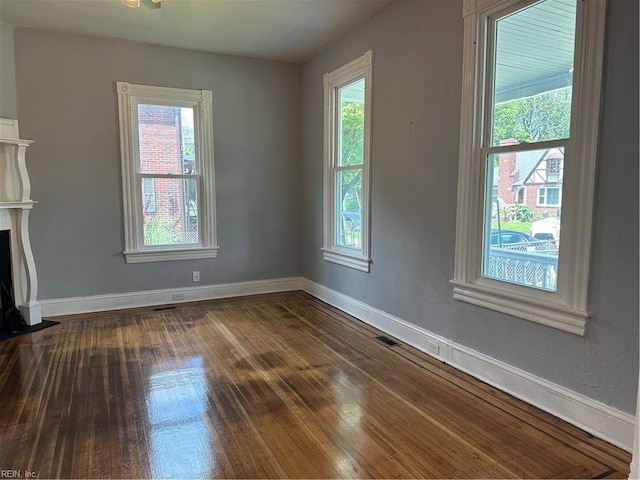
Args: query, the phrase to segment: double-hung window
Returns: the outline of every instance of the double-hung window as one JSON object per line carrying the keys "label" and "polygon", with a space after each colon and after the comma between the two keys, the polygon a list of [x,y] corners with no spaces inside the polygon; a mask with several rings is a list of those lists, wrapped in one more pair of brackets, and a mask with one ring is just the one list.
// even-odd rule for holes
{"label": "double-hung window", "polygon": [[[454,290],[454,298],[582,335],[589,313],[587,295],[603,52],[605,2],[600,0],[465,0],[463,13],[465,21],[462,109]],[[518,232],[528,234],[525,241],[515,245],[490,241],[505,233],[514,234]],[[553,235],[543,229],[553,226]]]}
{"label": "double-hung window", "polygon": [[324,76],[324,123],[324,240],[323,251],[325,260],[366,272],[370,270],[370,194],[369,190],[370,152],[371,92],[373,51],[368,51],[362,56]]}
{"label": "double-hung window", "polygon": [[117,81],[119,111],[125,233],[125,258],[128,263],[207,258],[215,258],[218,250],[216,243],[212,116],[212,92],[204,90],[190,90],[131,84]]}

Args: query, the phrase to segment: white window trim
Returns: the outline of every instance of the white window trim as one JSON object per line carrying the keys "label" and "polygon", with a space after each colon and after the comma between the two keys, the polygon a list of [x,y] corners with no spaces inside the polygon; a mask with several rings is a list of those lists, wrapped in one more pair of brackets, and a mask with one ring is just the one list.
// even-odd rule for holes
{"label": "white window trim", "polygon": [[562,239],[560,249],[557,292],[547,292],[486,278],[481,275],[482,245],[482,219],[483,169],[480,154],[483,114],[484,76],[483,25],[488,15],[504,8],[527,3],[520,0],[465,0],[463,6],[464,28],[463,75],[460,148],[456,230],[456,247],[453,295],[455,299],[584,336],[587,320],[591,313],[588,308],[588,287],[598,130],[599,125],[606,2],[599,0],[577,1],[576,56],[574,65],[573,104],[571,123],[572,133],[566,144],[565,158],[581,160],[565,162],[564,178]]}
{"label": "white window trim", "polygon": [[[324,75],[324,233],[323,256],[324,260],[365,272],[369,272],[371,263],[370,254],[370,150],[371,128],[373,51],[369,50],[364,55],[337,69]],[[361,79],[365,79],[365,102],[364,141],[362,175],[361,222],[361,250],[356,250],[336,245],[336,220],[334,166],[336,162],[336,143],[335,126],[337,107],[337,90],[343,86]]]}
{"label": "white window trim", "polygon": [[[196,259],[216,258],[218,250],[217,244],[214,183],[212,100],[212,92],[205,90],[193,90],[132,84],[125,82],[117,82],[123,193],[125,248],[123,252],[127,263],[136,263]],[[138,157],[138,149],[135,143],[137,135],[133,130],[138,121],[133,116],[138,114],[132,108],[132,103],[139,100],[164,105],[187,106],[194,107],[196,144],[199,151],[201,173],[199,187],[199,206],[198,215],[200,238],[200,243],[195,245],[177,245],[154,247],[144,246],[142,238],[142,202],[141,187],[137,171]]]}

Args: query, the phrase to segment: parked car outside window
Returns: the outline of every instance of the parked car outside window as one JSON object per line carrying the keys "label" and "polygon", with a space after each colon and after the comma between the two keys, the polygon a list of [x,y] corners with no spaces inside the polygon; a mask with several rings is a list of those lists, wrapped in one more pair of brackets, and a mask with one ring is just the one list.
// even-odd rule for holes
{"label": "parked car outside window", "polygon": [[557,255],[558,251],[553,241],[538,239],[524,232],[506,229],[497,230],[492,228],[490,242],[491,248],[500,248],[517,251],[542,253],[552,255]]}
{"label": "parked car outside window", "polygon": [[560,237],[560,219],[552,217],[549,217],[533,222],[531,226],[531,235],[537,239],[542,240],[548,240],[553,241],[556,246],[558,246]]}

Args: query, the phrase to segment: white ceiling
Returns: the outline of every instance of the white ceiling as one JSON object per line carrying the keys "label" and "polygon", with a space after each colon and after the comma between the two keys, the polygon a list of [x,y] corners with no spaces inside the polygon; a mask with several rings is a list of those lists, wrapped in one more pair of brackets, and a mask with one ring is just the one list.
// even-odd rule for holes
{"label": "white ceiling", "polygon": [[101,36],[212,52],[299,63],[303,63],[332,42],[392,2],[394,0],[163,0],[161,9],[151,10],[143,5],[139,8],[131,8],[122,4],[120,0],[0,0],[0,22],[12,25]]}

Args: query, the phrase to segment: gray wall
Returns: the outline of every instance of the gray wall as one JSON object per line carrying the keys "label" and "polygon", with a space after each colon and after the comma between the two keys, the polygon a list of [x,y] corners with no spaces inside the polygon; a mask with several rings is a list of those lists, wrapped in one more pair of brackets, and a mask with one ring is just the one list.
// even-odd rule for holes
{"label": "gray wall", "polygon": [[17,119],[16,92],[15,68],[14,49],[14,30],[12,26],[0,22],[0,118]]}
{"label": "gray wall", "polygon": [[[187,286],[191,286],[191,271],[201,271],[201,285],[300,275],[299,190],[299,66],[289,64],[218,55],[97,38],[15,28],[16,70],[21,137],[36,140],[27,153],[33,198],[39,202],[31,217],[31,239],[39,277],[40,299],[59,298]],[[197,89],[213,90],[217,216],[219,259],[129,264],[123,260],[123,228],[116,81]]]}
{"label": "gray wall", "polygon": [[[32,215],[32,239],[43,299],[189,286],[192,269],[202,271],[202,284],[273,278],[299,274],[452,340],[628,412],[635,411],[638,358],[638,2],[611,0],[609,13],[590,296],[593,313],[584,338],[452,300],[451,280],[453,273],[462,51],[461,1],[446,0],[396,2],[307,63],[300,74],[299,66],[17,28],[15,38],[19,115],[22,137],[36,140],[27,153],[37,206]],[[132,265],[124,264],[117,110],[114,82],[120,80],[135,83],[211,89],[214,93],[214,125],[220,259]],[[375,49],[372,164],[372,272],[367,274],[322,261],[322,137],[323,99],[322,76],[370,49]]]}
{"label": "gray wall", "polygon": [[[638,2],[615,0],[610,3],[606,51],[604,98],[598,176],[590,303],[595,315],[589,321],[585,338],[453,300],[450,280],[453,276],[460,105],[463,26],[460,1],[397,1],[303,66],[302,77],[302,204],[306,214],[303,219],[303,275],[308,278],[466,346],[630,413],[635,411],[638,372]],[[372,160],[372,273],[363,273],[322,260],[322,125],[323,99],[322,74],[342,65],[370,49],[374,49]]]}

